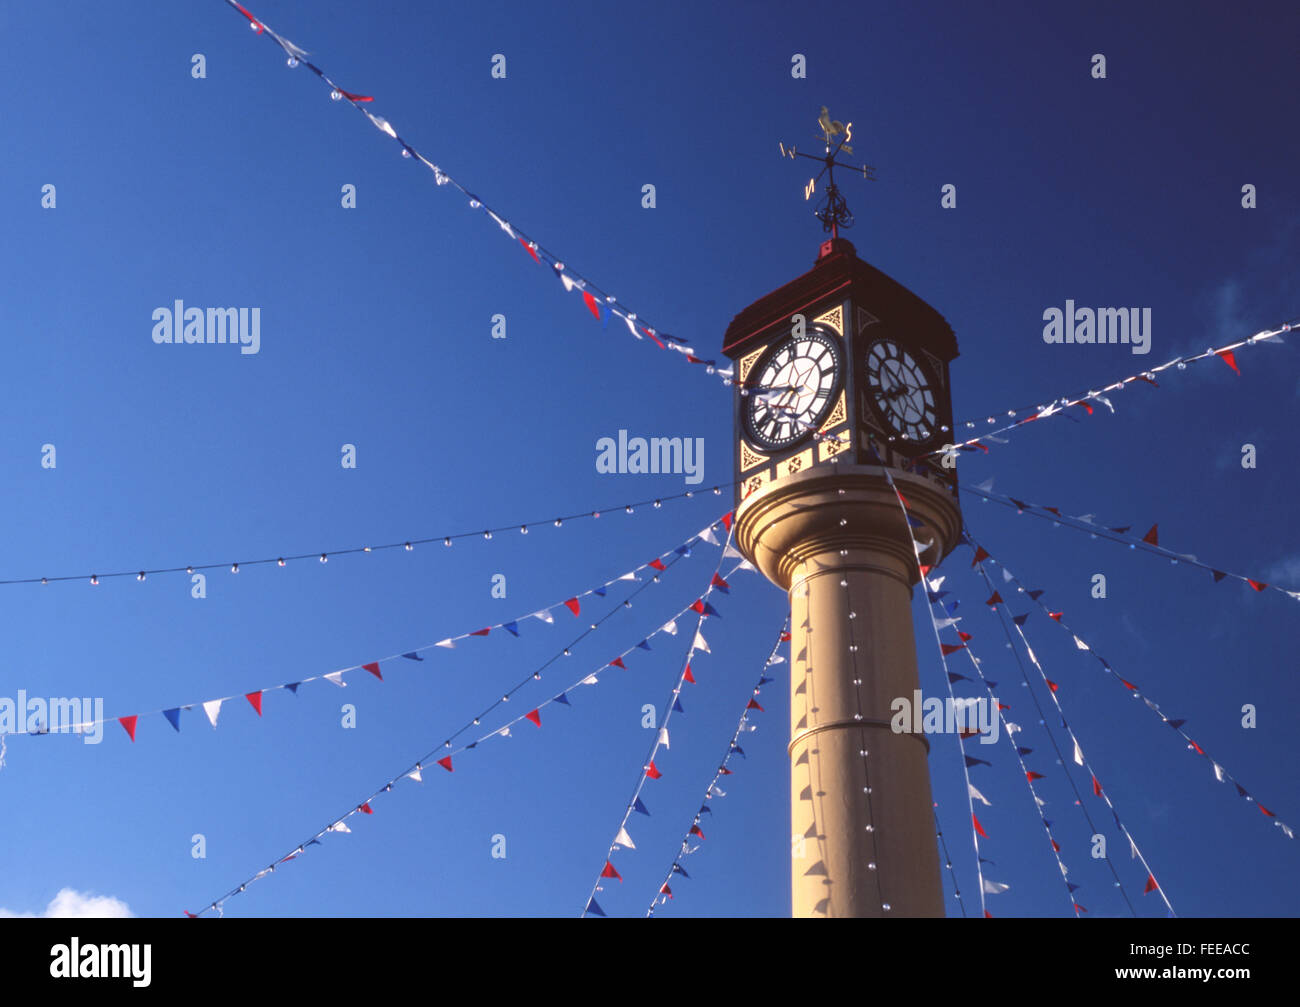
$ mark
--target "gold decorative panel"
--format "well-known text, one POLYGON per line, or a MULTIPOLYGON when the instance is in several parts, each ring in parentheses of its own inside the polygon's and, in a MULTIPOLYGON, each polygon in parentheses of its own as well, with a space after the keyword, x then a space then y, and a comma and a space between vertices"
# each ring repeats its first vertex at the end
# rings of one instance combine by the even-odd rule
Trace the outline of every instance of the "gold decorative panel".
POLYGON ((770 480, 770 473, 767 471, 760 471, 744 480, 742 492, 742 500, 746 497, 760 489, 764 484, 770 480))
POLYGON ((850 443, 845 440, 833 438, 829 438, 819 442, 819 448, 818 457, 819 461, 824 461, 846 450, 850 447, 850 443))
POLYGON ((777 464, 778 477, 788 476, 804 470, 813 464, 813 448, 809 447, 803 451, 777 464))
POLYGON ((752 450, 745 441, 741 440, 739 444, 740 470, 743 472, 757 465, 765 463, 770 460, 768 457, 752 450))
POLYGON ((816 323, 822 323, 833 329, 842 339, 844 334, 843 327, 842 306, 837 306, 812 320, 816 323))
POLYGON ((739 380, 743 386, 748 376, 749 372, 759 358, 767 348, 767 346, 757 348, 740 359, 738 372, 739 380))
POLYGON ((846 403, 844 390, 841 390, 839 398, 835 406, 831 411, 818 432, 825 433, 831 428, 837 424, 842 423, 846 420, 846 403))

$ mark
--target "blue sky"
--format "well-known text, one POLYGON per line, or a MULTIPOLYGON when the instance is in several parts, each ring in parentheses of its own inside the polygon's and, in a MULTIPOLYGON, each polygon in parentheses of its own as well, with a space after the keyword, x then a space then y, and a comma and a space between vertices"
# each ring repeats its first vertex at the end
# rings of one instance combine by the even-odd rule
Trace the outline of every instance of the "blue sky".
MULTIPOLYGON (((550 517, 702 489, 732 478, 730 390, 680 357, 601 325, 493 224, 262 38, 220 0, 194 4, 6 6, 0 14, 8 94, 3 163, 6 393, 0 400, 5 537, 0 580, 229 562, 529 524, 530 534, 209 574, 202 601, 185 574, 0 587, 6 609, 4 696, 101 696, 111 718, 318 676, 557 604, 673 548, 728 508, 711 494, 552 527, 550 517), (151 312, 174 302, 261 308, 261 350, 153 344, 151 312), (619 433, 704 438, 705 479, 597 472, 596 440, 619 433), (357 468, 340 467, 341 445, 357 446, 357 468), (357 209, 340 207, 342 185, 356 185, 357 209)), ((810 266, 822 235, 777 140, 813 147, 819 106, 848 121, 879 181, 846 180, 858 253, 932 303, 956 329, 955 412, 964 419, 1073 393, 1294 318, 1300 225, 1290 107, 1297 13, 1277 3, 1230 15, 1220 5, 1047 11, 1027 5, 659 4, 652 9, 501 3, 468 6, 262 2, 251 8, 452 175, 642 317, 714 357, 733 314, 810 266), (1065 303, 1150 306, 1154 349, 1045 345, 1042 313, 1065 303), (807 55, 807 79, 791 79, 791 54, 807 55), (1257 186, 1258 209, 1241 208, 1241 185, 1257 186), (1107 79, 1090 77, 1092 54, 1106 54, 1107 79), (958 208, 940 209, 940 186, 952 183, 958 208), (507 56, 505 80, 489 75, 494 53, 507 56)), ((542 664, 587 623, 559 616, 385 669, 385 678, 268 694, 261 719, 240 699, 211 730, 196 707, 176 734, 160 714, 141 719, 134 745, 115 723, 97 747, 59 736, 7 740, 0 908, 39 914, 62 888, 120 899, 141 916, 200 909, 345 812, 542 664), (342 703, 356 704, 357 727, 340 727, 342 703)), ((558 710, 382 797, 369 816, 226 904, 230 915, 578 915, 597 876, 651 740, 640 710, 665 704, 687 642, 679 635, 558 710)), ((1228 569, 1300 589, 1300 538, 1292 524, 1300 357, 1293 342, 1239 351, 1240 377, 1212 359, 1116 396, 1116 414, 1036 423, 960 466, 963 480, 1117 525, 1160 526, 1161 543, 1228 569), (1240 467, 1244 443, 1257 446, 1258 468, 1240 467)), ((1296 603, 968 498, 968 526, 1078 631, 1286 822, 1300 825, 1292 726, 1300 691, 1291 672, 1296 603), (1095 572, 1108 576, 1108 599, 1089 597, 1095 572), (1259 727, 1241 728, 1245 703, 1258 708, 1259 727)), ((1116 807, 1181 915, 1292 915, 1298 848, 1041 617, 1025 628, 1116 807)), ((599 900, 609 915, 641 915, 671 862, 783 619, 784 596, 753 574, 738 574, 708 637, 638 828, 599 900)), ((783 915, 790 906, 785 676, 763 690, 758 725, 665 915, 783 915)), ((1070 908, 1023 779, 1005 745, 972 778, 995 806, 981 810, 996 915, 1063 915, 1070 908)), ((545 699, 640 639, 701 593, 720 557, 702 545, 523 694, 545 699)), ((1126 914, 1057 764, 1037 765, 1080 902, 1094 915, 1126 914)), ((1047 751, 968 557, 959 550, 950 577, 980 652, 1038 753, 1047 751)), ((939 738, 931 758, 935 795, 964 894, 977 895, 956 743, 939 738)), ((1126 853, 1114 838, 1115 866, 1140 914, 1163 916, 1126 853)), ((944 688, 925 613, 916 607, 922 689, 944 688)))

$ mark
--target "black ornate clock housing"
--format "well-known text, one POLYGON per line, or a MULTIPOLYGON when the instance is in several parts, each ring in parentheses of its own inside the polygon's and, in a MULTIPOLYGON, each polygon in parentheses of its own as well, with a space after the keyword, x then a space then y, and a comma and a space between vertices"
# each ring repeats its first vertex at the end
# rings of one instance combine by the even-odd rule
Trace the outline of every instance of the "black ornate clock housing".
POLYGON ((938 449, 954 440, 948 365, 958 354, 955 336, 942 316, 908 289, 857 257, 853 245, 841 237, 824 242, 813 269, 739 312, 727 330, 722 351, 734 361, 737 501, 770 481, 845 457, 862 464, 896 467, 935 479, 955 495, 955 467, 945 467, 938 449))

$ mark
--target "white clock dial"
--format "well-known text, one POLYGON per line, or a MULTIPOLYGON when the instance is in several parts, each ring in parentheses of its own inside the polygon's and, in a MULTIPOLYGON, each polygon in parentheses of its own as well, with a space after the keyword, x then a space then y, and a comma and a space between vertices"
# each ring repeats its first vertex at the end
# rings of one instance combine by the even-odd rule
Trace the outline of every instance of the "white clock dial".
POLYGON ((824 419, 838 390, 841 368, 838 341, 831 335, 819 330, 810 330, 804 336, 788 338, 774 348, 759 365, 745 408, 746 432, 752 442, 768 452, 790 446, 810 435, 824 419))
POLYGON ((867 353, 866 372, 869 400, 894 435, 906 441, 921 444, 934 438, 938 425, 936 397, 932 381, 924 368, 908 351, 892 340, 880 339, 873 343, 867 353))

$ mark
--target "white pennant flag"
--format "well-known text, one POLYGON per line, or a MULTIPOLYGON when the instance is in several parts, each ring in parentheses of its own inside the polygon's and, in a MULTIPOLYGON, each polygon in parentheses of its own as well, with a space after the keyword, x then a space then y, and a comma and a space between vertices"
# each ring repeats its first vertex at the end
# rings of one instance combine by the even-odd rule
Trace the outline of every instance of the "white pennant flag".
POLYGON ((323 676, 325 679, 340 687, 346 687, 347 683, 342 680, 343 672, 332 672, 323 676))
POLYGON ((1004 567, 1002 571, 1005 583, 1010 583, 1014 578, 1010 571, 1005 568, 1004 567))
POLYGON ((498 216, 490 210, 487 210, 488 213, 501 229, 512 238, 517 237, 508 222, 498 216))
POLYGON ((1089 513, 1078 517, 1077 520, 1083 523, 1092 524, 1095 517, 1094 514, 1089 513))
POLYGON ((1275 824, 1279 826, 1287 837, 1289 839, 1294 839, 1294 833, 1292 829, 1284 823, 1280 821, 1276 821, 1275 824))
POLYGON ((589 685, 598 685, 598 680, 595 674, 585 677, 580 684, 589 685))
POLYGON ((576 287, 581 285, 575 281, 567 274, 563 272, 560 272, 559 277, 567 292, 571 292, 576 287))
POLYGON ((1039 797, 1035 796, 1036 804, 1040 807, 1044 807, 1047 802, 1043 799, 1039 797))
POLYGON ((1006 725, 1006 729, 1009 734, 1013 734, 1022 730, 1021 726, 1012 722, 1008 722, 1006 725))
POLYGON ((983 892, 986 894, 1000 894, 1009 890, 1010 884, 1000 883, 985 879, 983 882, 983 892))
POLYGON ((411 778, 417 782, 422 782, 421 768, 417 766, 414 770, 407 774, 411 778))
POLYGON ((634 316, 624 315, 620 312, 615 311, 615 313, 622 317, 633 336, 638 339, 643 339, 642 335, 638 332, 634 322, 634 316))
POLYGON ((743 555, 729 541, 724 548, 723 558, 727 558, 744 559, 743 555))
POLYGON ((534 617, 548 624, 553 624, 554 618, 549 609, 537 612, 533 613, 532 617, 534 617))
POLYGON ((712 653, 702 633, 697 630, 697 631, 692 649, 701 650, 707 653, 712 653))
POLYGON ((935 622, 935 627, 938 629, 948 628, 955 625, 960 622, 962 617, 948 617, 935 622))
POLYGON ((1128 838, 1130 843, 1131 859, 1136 859, 1138 856, 1138 851, 1134 842, 1130 836, 1126 838, 1128 838))
POLYGON ((1074 639, 1076 646, 1079 650, 1087 651, 1091 648, 1076 635, 1074 639))
POLYGON ((1076 738, 1074 741, 1073 758, 1075 763, 1080 766, 1084 766, 1084 760, 1082 750, 1076 738))
POLYGON ((510 728, 508 725, 503 727, 496 733, 504 737, 510 737, 510 728))
POLYGON ((995 480, 991 477, 984 482, 976 485, 974 488, 987 493, 991 491, 995 480))
POLYGON ((448 638, 438 642, 435 646, 453 650, 455 647, 454 639, 448 638))
POLYGON ((615 838, 614 845, 621 846, 631 849, 636 848, 634 843, 624 827, 620 827, 618 834, 615 838))
POLYGON ((383 132, 395 139, 397 138, 397 133, 390 123, 386 120, 367 111, 366 114, 375 126, 383 132))
POLYGON ((663 746, 666 749, 670 748, 669 739, 669 735, 666 727, 661 727, 659 735, 659 744, 663 746))
POLYGON ((1095 395, 1096 400, 1106 405, 1112 414, 1115 412, 1113 404, 1106 397, 1099 395, 1095 395))
POLYGON ((946 578, 946 575, 942 575, 938 577, 930 579, 927 582, 931 590, 937 592, 946 578))
POLYGON ((635 570, 624 574, 617 578, 617 581, 637 581, 638 579, 635 570))
POLYGON ((756 572, 756 568, 750 563, 748 559, 744 559, 738 566, 736 569, 742 571, 756 572))
POLYGON ((218 700, 208 701, 203 703, 203 708, 213 728, 216 728, 218 716, 222 705, 223 700, 217 699, 218 700))
POLYGON ((326 831, 333 832, 350 833, 350 829, 343 821, 339 821, 330 826, 326 831))
POLYGON ((717 540, 712 524, 701 531, 698 536, 702 540, 712 545, 716 546, 720 544, 717 540))
POLYGON ((1216 763, 1213 763, 1214 774, 1218 782, 1225 782, 1225 776, 1224 771, 1220 765, 1216 763))
POLYGON ((669 622, 662 627, 661 626, 661 631, 669 633, 671 635, 676 635, 678 630, 676 620, 674 619, 669 622))
POLYGON ((968 784, 970 797, 981 802, 986 806, 991 807, 991 802, 972 784, 968 784))

